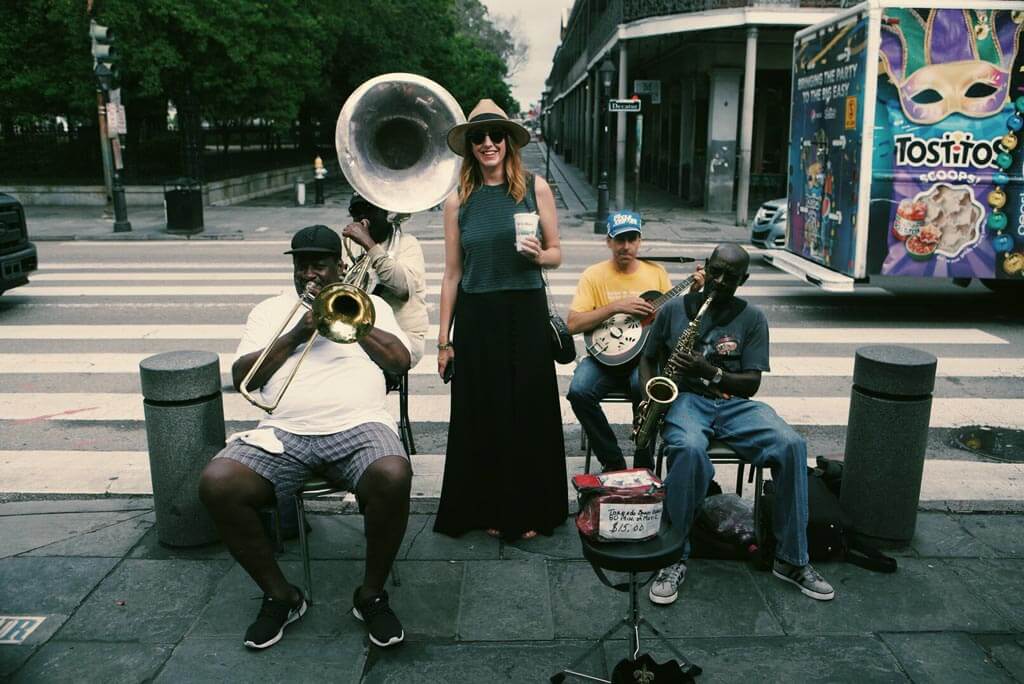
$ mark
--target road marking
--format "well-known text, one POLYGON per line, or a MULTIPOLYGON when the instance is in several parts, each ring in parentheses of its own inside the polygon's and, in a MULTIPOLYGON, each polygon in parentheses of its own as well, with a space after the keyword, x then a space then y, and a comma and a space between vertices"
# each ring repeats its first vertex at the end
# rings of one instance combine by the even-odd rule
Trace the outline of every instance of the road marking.
MULTIPOLYGON (((27 422, 55 420, 78 421, 144 421, 142 395, 130 393, 2 393, 0 397, 0 419, 27 422)), ((1024 399, 1000 398, 935 398, 933 402, 931 428, 954 427, 973 424, 992 424, 1014 429, 1024 429, 1024 399)), ((846 425, 849 417, 849 397, 794 397, 766 396, 757 398, 771 406, 790 425, 846 425)), ((449 394, 412 394, 409 398, 409 413, 413 421, 447 423, 449 419, 449 394)), ((229 393, 223 396, 225 419, 231 421, 256 421, 264 414, 251 405, 240 395, 229 393)), ((627 404, 611 404, 604 407, 610 422, 624 424, 632 422, 631 409, 627 404)), ((563 425, 576 425, 577 420, 566 399, 559 397, 563 425)), ((398 394, 392 393, 387 396, 388 409, 393 416, 398 416, 398 394)))
MULTIPOLYGON (((133 374, 139 372, 139 363, 154 353, 112 353, 0 353, 0 374, 59 374, 80 373, 103 374, 133 374)), ((939 357, 937 375, 941 377, 1003 378, 1024 378, 1024 358, 960 357, 939 357)), ((772 372, 765 377, 850 377, 853 373, 854 358, 850 357, 794 357, 778 356, 771 359, 772 372)), ((412 376, 429 376, 437 373, 437 355, 425 355, 410 372, 412 376)), ((234 354, 219 353, 221 371, 227 373, 234 360, 234 354)), ((556 374, 563 377, 572 376, 576 364, 556 364, 556 374)))
MULTIPOLYGON (((0 451, 0 491, 39 494, 134 494, 147 495, 152 493, 148 454, 144 451, 0 451)), ((920 496, 921 506, 943 508, 955 503, 959 509, 970 502, 1019 504, 1024 501, 1024 464, 950 460, 925 460, 920 496)), ((436 499, 440 495, 444 458, 441 454, 412 455, 413 470, 412 493, 413 498, 436 499)), ((715 464, 716 479, 722 483, 735 481, 736 466, 715 464)), ((584 457, 567 457, 567 479, 583 470, 584 457)), ((566 483, 570 501, 575 499, 574 490, 566 483)), ((752 498, 752 488, 748 486, 744 492, 745 497, 752 498)))
MULTIPOLYGON (((108 286, 56 286, 29 284, 17 290, 17 296, 29 298, 50 297, 76 298, 89 296, 94 297, 197 297, 274 296, 290 289, 290 281, 274 278, 281 281, 279 285, 237 285, 198 286, 188 285, 129 286, 118 285, 108 286)), ((794 280, 790 286, 742 286, 736 293, 747 298, 771 297, 776 298, 795 296, 827 297, 838 298, 852 295, 825 292, 805 283, 794 280)), ((550 294, 560 296, 571 296, 575 294, 575 285, 549 286, 550 294)), ((865 288, 857 291, 853 296, 869 294, 890 296, 888 292, 880 288, 865 288)), ((440 295, 440 285, 427 285, 426 295, 440 295)))
MULTIPOLYGON (((214 249, 235 249, 239 247, 248 247, 279 246, 290 245, 290 240, 212 240, 199 238, 194 240, 149 240, 142 242, 135 240, 122 241, 106 240, 89 240, 54 242, 57 246, 108 250, 115 248, 135 247, 144 248, 148 251, 162 248, 171 249, 191 248, 196 249, 210 247, 214 249)), ((676 250, 672 252, 666 251, 665 255, 678 255, 682 250, 711 251, 720 244, 715 242, 690 242, 659 240, 644 240, 645 255, 654 256, 646 250, 661 248, 676 250)), ((564 246, 597 247, 606 247, 605 236, 596 236, 592 239, 561 239, 560 244, 564 246)), ((443 246, 444 242, 443 238, 425 238, 416 236, 422 246, 443 246)), ((750 254, 762 254, 765 250, 749 245, 739 245, 750 254)))
MULTIPOLYGON (((218 271, 214 272, 174 271, 145 272, 139 271, 103 273, 95 270, 87 272, 62 272, 47 268, 31 275, 32 282, 103 282, 138 281, 142 282, 155 281, 165 282, 174 281, 274 281, 286 286, 292 282, 291 271, 281 271, 279 266, 272 271, 218 271)), ((795 277, 782 273, 754 273, 747 282, 782 282, 801 283, 795 277)), ((570 281, 574 283, 580 279, 582 272, 567 272, 547 273, 549 281, 570 281)), ((426 281, 440 281, 444 274, 440 272, 425 273, 426 281)))
MULTIPOLYGON (((772 347, 779 344, 903 344, 911 342, 916 346, 947 344, 1001 345, 1010 344, 1007 340, 976 328, 870 327, 861 328, 839 327, 834 328, 772 327, 770 334, 772 347)), ((95 325, 0 325, 0 339, 17 340, 83 340, 87 339, 154 340, 240 340, 244 325, 193 324, 100 324, 95 325)), ((428 330, 427 340, 436 338, 438 326, 432 323, 428 330)))

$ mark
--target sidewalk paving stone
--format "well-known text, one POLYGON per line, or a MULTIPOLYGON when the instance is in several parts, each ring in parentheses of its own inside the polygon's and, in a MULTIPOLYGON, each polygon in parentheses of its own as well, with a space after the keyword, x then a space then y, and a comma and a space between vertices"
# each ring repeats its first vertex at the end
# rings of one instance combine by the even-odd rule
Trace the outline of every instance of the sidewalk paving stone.
MULTIPOLYGON (((421 684, 443 682, 457 683, 472 682, 547 682, 548 678, 589 646, 587 642, 565 641, 517 641, 507 642, 446 644, 429 642, 406 644, 398 652, 372 650, 362 684, 421 684)), ((596 654, 584 668, 588 671, 599 671, 602 666, 600 655, 596 654)))
POLYGON ((210 638, 188 637, 178 645, 155 681, 159 684, 238 681, 236 682, 303 682, 314 681, 357 682, 364 665, 366 647, 362 635, 351 635, 320 639, 296 638, 290 631, 288 636, 268 651, 254 652, 244 647, 240 638, 210 638))
MULTIPOLYGON (((82 536, 143 515, 141 511, 127 511, 123 512, 46 514, 0 517, 0 558, 24 553, 56 543, 74 539, 82 536)), ((94 555, 92 554, 67 554, 71 555, 94 555)))
POLYGON ((132 559, 155 560, 231 560, 230 553, 222 543, 216 542, 194 547, 170 547, 160 544, 156 527, 154 526, 145 533, 139 542, 127 556, 132 559))
POLYGON ((950 681, 969 682, 973 684, 994 683, 1008 684, 1014 682, 1013 677, 990 658, 983 648, 965 633, 944 633, 906 634, 881 634, 880 638, 889 646, 913 682, 939 681, 950 681))
POLYGON ((144 511, 153 510, 152 497, 139 497, 128 499, 71 499, 12 501, 0 503, 0 518, 13 515, 18 516, 34 514, 63 513, 144 511))
POLYGON ((18 557, 0 559, 0 614, 32 614, 51 613, 70 614, 76 610, 89 594, 111 571, 119 561, 111 558, 61 558, 18 557))
MULTIPOLYGON (((819 637, 757 637, 740 639, 732 637, 683 639, 671 639, 671 644, 689 660, 703 668, 703 674, 696 679, 701 684, 712 684, 746 682, 769 682, 811 684, 833 684, 837 682, 855 682, 859 684, 889 684, 907 681, 898 661, 884 643, 871 635, 819 637)), ((652 637, 641 641, 643 650, 652 654, 656 661, 663 662, 675 657, 652 637)), ((611 668, 627 655, 626 642, 606 644, 606 657, 611 668)))
POLYGON ((0 645, 0 681, 7 681, 10 676, 17 671, 38 651, 44 647, 70 616, 70 613, 61 614, 51 613, 45 613, 33 610, 30 617, 40 617, 45 618, 24 641, 17 645, 0 645))
POLYGON ((984 634, 975 636, 975 641, 984 647, 999 664, 1012 676, 1018 681, 1024 681, 1024 640, 1020 635, 1004 634, 984 634))
MULTIPOLYGON (((993 550, 966 529, 964 520, 974 516, 961 516, 938 513, 923 512, 918 514, 914 537, 911 546, 920 557, 975 557, 991 555, 993 550)), ((887 554, 892 555, 888 550, 887 554)))
POLYGON ((196 561, 174 560, 162 561, 126 559, 94 591, 58 634, 61 640, 136 641, 143 643, 173 643, 180 639, 212 596, 214 587, 231 565, 224 561, 196 561))
POLYGON ((1024 631, 1024 594, 1022 590, 1024 574, 1024 561, 1007 559, 980 559, 955 559, 948 562, 954 571, 971 590, 983 599, 986 604, 1006 618, 1009 627, 973 631, 1024 631))
POLYGON ((173 644, 143 644, 128 642, 60 641, 53 640, 43 646, 29 664, 19 672, 13 682, 64 682, 73 683, 87 680, 112 684, 128 684, 152 680, 172 651, 173 644))
POLYGON ((458 639, 466 641, 551 640, 554 635, 547 566, 543 559, 520 561, 480 561, 467 564, 459 602, 458 639))
POLYGON ((971 515, 961 517, 960 522, 970 534, 991 549, 993 558, 1024 558, 1024 526, 1021 525, 1019 517, 1010 515, 971 515))
POLYGON ((409 560, 498 560, 500 556, 500 541, 491 537, 482 531, 470 531, 458 538, 454 538, 433 532, 435 516, 429 515, 403 558, 409 560))
MULTIPOLYGON (((641 614, 658 629, 671 636, 782 635, 783 631, 777 618, 771 613, 746 567, 738 562, 695 560, 689 564, 687 576, 680 590, 679 599, 671 606, 655 606, 647 599, 649 584, 637 591, 641 614)), ((628 593, 615 591, 603 585, 587 561, 552 562, 548 563, 556 638, 597 638, 610 628, 613 622, 624 617, 629 609, 628 593)), ((625 581, 628 576, 619 572, 612 581, 625 581)))
POLYGON ((24 555, 29 556, 106 557, 121 558, 132 549, 155 523, 155 515, 151 512, 136 512, 135 517, 119 522, 32 550, 24 555))
POLYGON ((836 598, 827 602, 814 601, 769 573, 758 573, 755 577, 765 594, 771 611, 778 616, 787 634, 799 635, 818 634, 860 634, 887 631, 1008 631, 1011 622, 993 611, 994 604, 974 587, 970 587, 952 565, 964 561, 902 558, 895 574, 874 573, 847 563, 820 564, 815 566, 835 586, 836 598))

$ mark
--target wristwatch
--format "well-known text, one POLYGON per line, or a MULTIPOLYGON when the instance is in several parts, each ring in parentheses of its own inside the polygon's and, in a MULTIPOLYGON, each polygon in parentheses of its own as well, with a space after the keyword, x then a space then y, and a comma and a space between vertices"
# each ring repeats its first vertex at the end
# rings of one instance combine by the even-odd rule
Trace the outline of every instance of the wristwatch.
POLYGON ((437 346, 438 351, 442 351, 445 350, 450 349, 453 347, 452 343, 448 342, 449 343, 438 343, 437 346))
POLYGON ((722 368, 718 367, 716 370, 715 374, 708 382, 709 385, 716 385, 720 383, 723 377, 724 373, 722 368))

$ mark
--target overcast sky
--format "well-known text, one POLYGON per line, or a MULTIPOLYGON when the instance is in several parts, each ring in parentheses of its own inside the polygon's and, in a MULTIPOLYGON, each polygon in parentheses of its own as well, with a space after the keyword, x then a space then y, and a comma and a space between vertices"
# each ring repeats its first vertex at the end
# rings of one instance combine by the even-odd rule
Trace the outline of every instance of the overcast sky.
POLYGON ((572 7, 573 0, 480 0, 488 9, 490 15, 518 16, 519 24, 525 33, 529 47, 528 61, 511 80, 512 94, 518 101, 523 111, 527 110, 530 104, 538 102, 544 87, 544 82, 550 71, 553 56, 559 41, 559 29, 562 10, 572 7))

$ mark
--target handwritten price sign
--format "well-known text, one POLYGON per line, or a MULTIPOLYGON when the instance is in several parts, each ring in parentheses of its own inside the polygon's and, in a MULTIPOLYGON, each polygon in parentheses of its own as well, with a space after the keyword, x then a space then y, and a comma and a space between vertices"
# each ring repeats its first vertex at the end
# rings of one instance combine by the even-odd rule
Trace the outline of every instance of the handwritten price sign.
POLYGON ((663 507, 663 503, 605 503, 600 506, 599 536, 603 539, 611 541, 628 540, 640 540, 655 536, 660 528, 663 507))

